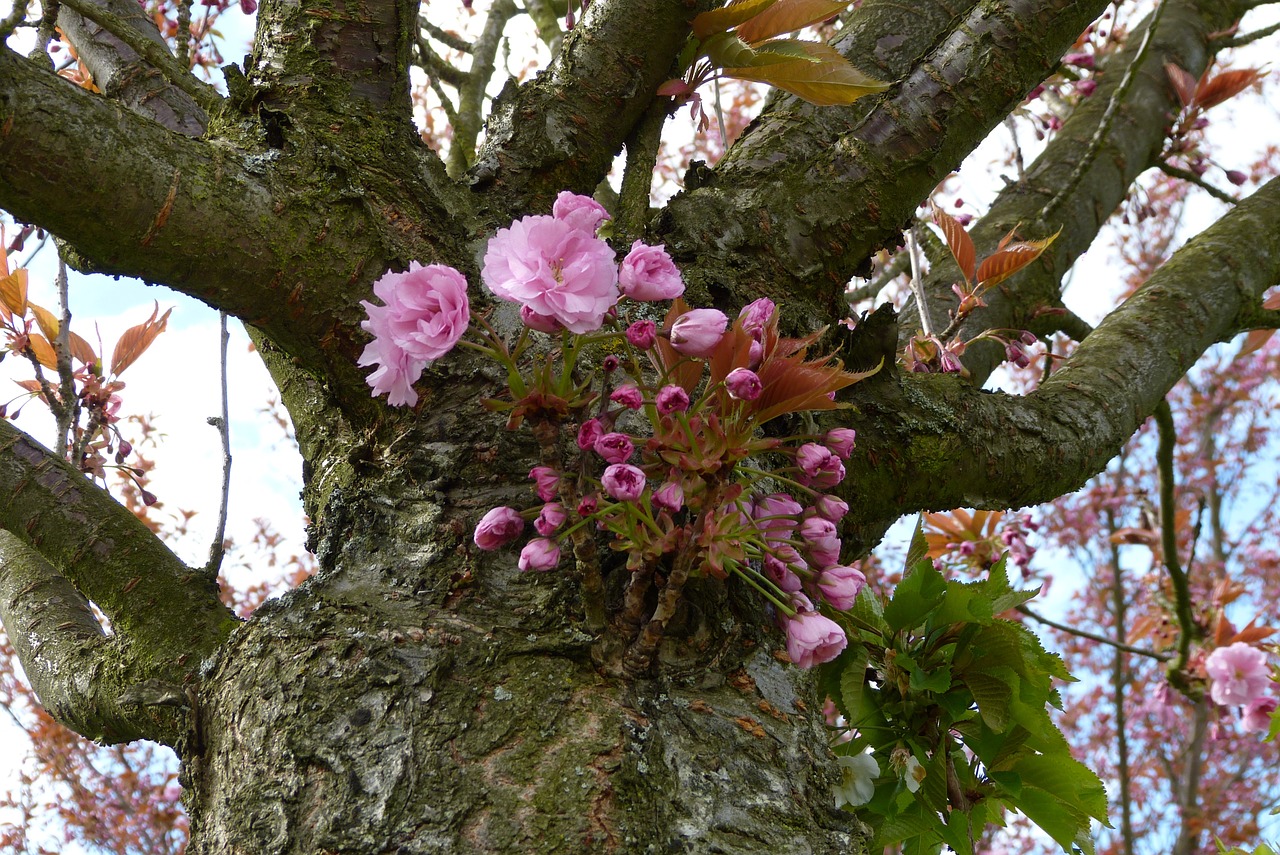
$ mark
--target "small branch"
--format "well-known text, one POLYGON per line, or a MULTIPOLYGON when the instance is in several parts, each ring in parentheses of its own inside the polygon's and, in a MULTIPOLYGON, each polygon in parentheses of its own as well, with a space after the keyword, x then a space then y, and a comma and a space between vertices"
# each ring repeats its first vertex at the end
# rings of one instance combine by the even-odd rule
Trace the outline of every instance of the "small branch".
POLYGON ((928 336, 933 334, 932 325, 924 292, 917 236, 918 225, 914 225, 905 232, 905 239, 911 267, 911 288, 917 303, 917 307, 923 333, 928 336))
POLYGON ((1280 31, 1280 22, 1244 35, 1224 38, 1216 42, 1215 46, 1222 49, 1242 47, 1280 31))
POLYGON ((460 86, 457 116, 447 162, 448 175, 452 178, 460 178, 474 160, 476 139, 482 126, 482 114, 487 85, 494 72, 496 59, 507 21, 516 15, 518 10, 513 0, 495 0, 481 35, 474 44, 472 63, 465 82, 460 86))
POLYGON ((11 11, 0 23, 0 42, 6 40, 15 30, 20 25, 25 21, 28 4, 25 0, 19 0, 19 2, 15 2, 11 11))
POLYGON ((175 37, 176 47, 176 59, 179 65, 190 69, 190 46, 191 0, 177 0, 177 32, 175 37))
POLYGON ((469 42, 453 33, 446 32, 432 23, 424 16, 419 16, 418 22, 421 29, 426 30, 431 37, 451 48, 468 54, 473 52, 474 46, 469 42))
POLYGON ((654 169, 660 146, 662 129, 669 114, 672 102, 666 97, 655 97, 626 142, 627 160, 614 219, 615 233, 624 249, 641 234, 649 215, 654 169))
POLYGON ((441 80, 456 88, 461 88, 468 80, 468 74, 460 70, 438 55, 432 48, 427 39, 421 37, 416 40, 420 61, 434 83, 441 80))
POLYGON ((198 80, 171 55, 164 46, 148 39, 119 17, 88 0, 62 0, 62 4, 106 29, 156 68, 172 83, 188 95, 211 115, 217 112, 223 100, 215 88, 198 80))
POLYGON ((1162 2, 1156 6, 1138 51, 1126 68, 1124 76, 1112 95, 1085 152, 1068 179, 1039 213, 1039 219, 1046 222, 1059 205, 1071 195, 1096 157, 1110 131, 1113 120, 1137 75, 1137 71, 1143 64, 1154 35, 1167 4, 1162 2))
POLYGON ((1171 659, 1170 655, 1121 643, 1101 635, 1054 621, 1039 614, 1024 606, 1019 606, 1017 610, 1038 622, 1050 627, 1066 633, 1091 640, 1126 652, 1151 658, 1161 661, 1167 661, 1171 659))
POLYGON ((232 460, 229 429, 228 361, 227 357, 229 340, 228 321, 226 312, 219 312, 220 324, 220 389, 221 411, 220 417, 208 419, 208 423, 218 429, 222 447, 223 462, 221 492, 217 525, 205 570, 206 577, 213 581, 217 580, 224 553, 225 534, 228 515, 232 460))
POLYGON ((559 53, 564 36, 559 24, 559 18, 547 0, 525 0, 528 12, 536 27, 538 35, 548 47, 553 58, 559 53))
POLYGON ((1191 642, 1198 634, 1193 619, 1188 579, 1179 563, 1175 517, 1176 508, 1174 474, 1174 456, 1177 436, 1169 403, 1165 399, 1157 407, 1154 414, 1159 432, 1157 459, 1160 482, 1160 513, 1163 560, 1175 594, 1175 613, 1179 628, 1179 655, 1171 670, 1171 675, 1177 675, 1184 670, 1189 659, 1191 642))
MULTIPOLYGON (((66 457, 70 449, 73 431, 78 422, 80 414, 79 398, 76 392, 71 360, 70 335, 71 312, 69 306, 68 281, 66 264, 59 251, 56 281, 59 296, 60 318, 59 331, 53 344, 56 356, 61 406, 54 409, 57 434, 56 451, 66 457)), ((79 460, 71 460, 73 465, 79 465, 79 460)))
POLYGON ((639 635, 627 652, 623 664, 625 672, 631 677, 638 677, 647 673, 670 620, 675 615, 683 588, 691 572, 695 550, 687 550, 677 556, 674 567, 658 596, 658 603, 652 616, 642 629, 639 635))
MULTIPOLYGON (((1117 739, 1117 771, 1120 787, 1120 802, 1123 855, 1134 855, 1134 841, 1132 823, 1131 783, 1125 700, 1125 690, 1128 680, 1126 669, 1125 651, 1117 649, 1114 656, 1112 673, 1114 714, 1117 739)), ((1109 538, 1112 570, 1112 601, 1115 618, 1115 644, 1123 644, 1127 625, 1127 606, 1118 544, 1109 538)), ((1113 536, 1117 529, 1114 510, 1109 506, 1105 512, 1108 534, 1113 536)), ((1116 476, 1118 481, 1124 469, 1122 464, 1116 476)))
POLYGON ((60 7, 58 0, 49 0, 48 4, 42 4, 42 15, 37 31, 36 43, 27 58, 38 60, 42 58, 47 67, 52 68, 54 63, 48 53, 49 44, 52 40, 56 30, 56 22, 60 7))
POLYGON ((1229 194, 1206 181, 1200 176, 1192 172, 1173 165, 1165 161, 1161 161, 1156 166, 1164 173, 1172 177, 1187 181, 1204 190, 1215 198, 1232 205, 1238 204, 1239 200, 1229 194))

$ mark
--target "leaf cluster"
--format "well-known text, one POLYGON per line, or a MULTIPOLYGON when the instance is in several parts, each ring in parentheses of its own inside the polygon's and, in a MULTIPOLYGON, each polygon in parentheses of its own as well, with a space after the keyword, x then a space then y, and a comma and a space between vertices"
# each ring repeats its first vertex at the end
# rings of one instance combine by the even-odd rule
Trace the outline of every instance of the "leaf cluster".
POLYGON ((988 824, 1003 826, 1006 812, 1014 809, 1034 822, 1067 851, 1092 851, 1089 836, 1091 818, 1107 823, 1107 798, 1099 777, 1073 757, 1065 739, 1050 717, 1049 708, 1062 706, 1053 681, 1073 681, 1058 655, 1046 651, 1035 634, 1018 622, 1000 617, 1035 596, 1039 589, 1017 590, 1010 585, 1003 558, 992 566, 986 579, 968 583, 946 580, 927 557, 927 543, 918 528, 904 578, 886 602, 866 588, 842 620, 851 642, 843 655, 822 669, 823 685, 855 734, 836 753, 854 755, 870 751, 882 770, 863 816, 875 832, 871 850, 901 844, 903 853, 936 853, 945 845, 961 855, 973 855, 976 840, 988 824))

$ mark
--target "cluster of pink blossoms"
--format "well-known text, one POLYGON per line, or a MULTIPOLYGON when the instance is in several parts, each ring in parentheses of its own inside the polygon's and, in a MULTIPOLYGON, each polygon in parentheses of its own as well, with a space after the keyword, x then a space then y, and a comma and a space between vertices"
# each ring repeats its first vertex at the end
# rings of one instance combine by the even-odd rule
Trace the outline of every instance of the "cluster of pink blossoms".
MULTIPOLYGON (((686 287, 666 249, 636 241, 621 262, 599 233, 609 214, 591 198, 561 192, 550 216, 526 216, 494 234, 483 257, 482 282, 500 300, 518 303, 526 329, 560 336, 562 370, 549 370, 546 356, 537 356, 528 372, 517 364, 529 345, 526 331, 512 349, 481 319, 475 319, 473 347, 504 363, 512 380, 512 402, 488 402, 512 413, 512 428, 526 419, 554 431, 571 421, 582 457, 570 467, 537 466, 529 474, 541 504, 522 512, 506 506, 488 510, 474 530, 476 546, 497 550, 522 538, 530 522, 537 533, 519 551, 521 571, 550 571, 560 563, 568 541, 598 529, 612 535, 612 547, 629 554, 628 568, 647 585, 660 561, 665 581, 683 561, 687 573, 740 578, 773 602, 787 635, 788 654, 803 668, 834 658, 848 644, 841 626, 818 612, 817 602, 848 610, 866 581, 860 570, 841 564, 837 524, 849 508, 829 491, 842 481, 855 438, 854 430, 840 427, 820 436, 765 438, 758 428, 778 415, 836 408, 835 391, 861 379, 830 359, 806 360, 806 349, 818 338, 784 339, 778 333, 776 306, 764 297, 745 307, 734 322, 718 309, 690 308, 680 299, 686 287), (593 372, 580 370, 585 337, 610 351, 593 372), (639 303, 674 300, 661 325, 639 303), (791 485, 804 504, 788 493, 766 492, 758 485, 769 477, 791 485)), ((412 265, 407 273, 384 275, 373 288, 385 306, 363 303, 370 317, 362 326, 374 336, 360 362, 379 365, 367 382, 394 405, 416 403, 413 385, 427 364, 455 347, 470 323, 465 279, 451 267, 412 265)))
POLYGON ((1272 680, 1264 652, 1244 642, 1237 642, 1216 649, 1205 659, 1205 671, 1210 680, 1210 697, 1218 705, 1242 707, 1241 724, 1246 731, 1263 731, 1269 728, 1272 715, 1277 708, 1277 698, 1266 694, 1272 680))

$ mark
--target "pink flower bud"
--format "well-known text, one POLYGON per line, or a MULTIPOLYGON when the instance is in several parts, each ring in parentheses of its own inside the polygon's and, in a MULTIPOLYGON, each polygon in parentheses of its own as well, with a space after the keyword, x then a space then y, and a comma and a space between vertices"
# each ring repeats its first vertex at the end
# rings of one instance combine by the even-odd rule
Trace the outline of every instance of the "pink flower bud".
POLYGON ((824 495, 815 500, 814 509, 817 514, 825 519, 838 523, 848 512, 848 505, 836 496, 824 495))
POLYGON ((607 374, 611 374, 619 368, 620 361, 616 355, 610 354, 604 357, 602 361, 602 369, 607 374))
POLYGON ((496 550, 518 537, 524 529, 524 521, 517 510, 504 506, 500 506, 492 509, 483 516, 477 525, 474 534, 474 541, 479 548, 486 550, 496 550))
POLYGON ((627 435, 615 432, 602 435, 593 445, 594 451, 611 464, 621 464, 630 458, 634 452, 634 446, 631 440, 627 435))
POLYGON ((786 493, 776 493, 759 498, 753 505, 752 514, 756 527, 764 533, 767 539, 786 539, 797 524, 796 518, 802 511, 802 506, 786 493))
POLYGON ((641 350, 646 350, 652 347, 656 340, 656 324, 650 320, 641 320, 632 323, 625 331, 626 338, 631 345, 641 350))
POLYGON ((690 407, 690 399, 688 393, 679 385, 672 384, 663 387, 656 396, 656 406, 659 413, 665 415, 675 412, 684 412, 690 407))
POLYGON ((719 310, 711 309, 694 309, 680 316, 673 324, 669 334, 673 348, 684 355, 696 357, 706 357, 710 355, 723 336, 728 323, 727 317, 719 310))
POLYGON ((766 554, 763 563, 764 569, 772 581, 785 593, 798 593, 802 588, 802 582, 790 566, 802 567, 806 566, 794 549, 786 545, 778 550, 783 553, 782 557, 766 554))
POLYGON ((1226 173, 1226 178, 1232 185, 1239 186, 1243 184, 1248 180, 1248 176, 1243 172, 1236 170, 1228 170, 1226 173))
POLYGON ((746 368, 737 368, 730 372, 725 379, 725 386, 730 396, 735 399, 752 401, 758 399, 762 392, 762 382, 756 373, 746 368))
POLYGON ((615 464, 607 467, 602 475, 601 482, 606 492, 615 499, 626 502, 633 502, 640 497, 646 487, 646 479, 643 471, 634 466, 626 464, 615 464))
POLYGON ((530 470, 528 477, 536 482, 535 489, 540 499, 545 502, 554 501, 558 495, 559 473, 551 467, 537 466, 530 470))
POLYGON ((805 519, 799 527, 799 533, 808 545, 808 551, 815 565, 822 567, 828 567, 838 563, 841 544, 835 525, 832 521, 816 516, 805 519))
POLYGON ((598 419, 592 418, 584 422, 580 427, 577 438, 577 444, 581 451, 589 451, 593 449, 595 443, 604 433, 603 427, 598 419))
POLYGON ((758 368, 763 359, 764 349, 761 342, 753 340, 750 344, 748 356, 749 366, 753 369, 758 368))
POLYGON ((1084 97, 1088 97, 1093 94, 1097 87, 1097 82, 1092 79, 1082 79, 1075 82, 1074 87, 1079 94, 1084 97))
POLYGON ((826 447, 815 443, 805 443, 797 452, 796 462, 801 471, 800 482, 816 489, 829 489, 842 481, 845 475, 845 469, 839 458, 826 447))
POLYGON ((1064 64, 1073 65, 1080 68, 1090 69, 1094 67, 1094 58, 1091 54, 1080 52, 1075 52, 1064 55, 1063 60, 1064 64))
POLYGON ((841 610, 851 609, 858 594, 866 583, 865 574, 854 568, 838 565, 824 569, 818 577, 817 585, 823 596, 834 608, 841 610))
POLYGON ((674 514, 680 510, 684 503, 684 492, 679 482, 665 482, 652 496, 652 502, 654 506, 674 514))
POLYGON ((787 621, 786 628, 788 657, 799 667, 806 669, 835 659, 847 645, 847 639, 843 631, 836 623, 821 615, 813 612, 802 612, 787 621))
POLYGON ((680 274, 663 245, 649 246, 637 240, 621 263, 619 270, 619 287, 623 294, 635 300, 644 301, 669 300, 684 294, 685 286, 680 274))
POLYGON ((610 396, 611 400, 630 410, 638 410, 643 404, 643 393, 633 384, 627 384, 616 389, 610 396))
POLYGON ((579 501, 577 512, 579 516, 584 518, 590 516, 596 512, 598 508, 598 500, 595 494, 588 494, 579 501))
POLYGON ((554 317, 539 315, 528 306, 522 306, 520 310, 520 316, 523 323, 531 329, 550 334, 555 334, 565 329, 554 317))
POLYGON ((829 431, 825 437, 825 445, 842 460, 848 460, 855 445, 856 430, 848 428, 837 428, 829 431))
POLYGON ((560 549, 555 541, 545 538, 534 538, 522 549, 518 562, 518 566, 521 571, 536 571, 543 572, 551 570, 560 562, 560 549))
POLYGON ((772 318, 776 308, 774 302, 767 298, 759 298, 743 308, 737 319, 741 321, 743 330, 752 335, 754 339, 759 340, 765 327, 772 318))
POLYGON ((1269 731, 1272 717, 1278 705, 1277 698, 1267 696, 1257 698, 1248 705, 1244 711, 1241 720, 1241 726, 1247 732, 1269 731))
POLYGON ((567 223, 574 228, 594 235, 601 222, 610 218, 609 212, 591 197, 566 191, 561 191, 553 205, 553 217, 567 223))
POLYGON ((534 523, 535 528, 539 534, 550 538, 566 521, 567 515, 562 505, 557 502, 550 502, 544 505, 534 523))

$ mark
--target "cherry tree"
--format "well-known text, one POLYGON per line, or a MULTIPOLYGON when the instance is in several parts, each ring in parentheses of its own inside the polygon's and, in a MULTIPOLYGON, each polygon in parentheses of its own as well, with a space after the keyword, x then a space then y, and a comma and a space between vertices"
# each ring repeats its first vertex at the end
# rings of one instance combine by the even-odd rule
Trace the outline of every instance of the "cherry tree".
MULTIPOLYGON (((36 30, 34 55, 0 51, 0 205, 18 221, 57 236, 65 263, 95 273, 136 276, 192 295, 246 322, 297 429, 317 575, 242 621, 219 599, 215 567, 187 568, 131 513, 84 476, 84 449, 68 463, 7 423, 0 424, 0 615, 42 705, 71 730, 110 745, 150 738, 178 751, 192 852, 643 850, 860 851, 873 842, 968 847, 1008 807, 1022 810, 1066 846, 1106 812, 1097 780, 1063 754, 1066 788, 1051 782, 1053 676, 1067 676, 1059 661, 999 613, 1026 600, 1001 568, 964 588, 919 561, 884 603, 860 587, 854 566, 904 513, 1024 507, 1067 494, 1104 469, 1208 348, 1243 331, 1276 326, 1263 297, 1280 275, 1275 182, 1261 184, 1165 262, 1092 330, 1062 304, 1062 279, 1148 169, 1213 186, 1194 148, 1201 113, 1259 78, 1205 74, 1255 3, 1167 1, 1111 43, 1087 40, 1108 2, 899 3, 686 5, 603 0, 559 14, 549 3, 493 3, 471 37, 447 31, 435 8, 401 4, 263 4, 250 57, 225 69, 225 96, 187 71, 211 59, 187 4, 142 15, 134 4, 63 0, 27 23, 19 8, 2 25, 36 30), (917 209, 947 174, 1052 75, 1050 140, 970 228, 936 214, 942 239, 926 236, 917 209), (714 167, 691 164, 681 193, 655 211, 649 199, 662 133, 676 105, 711 101, 701 83, 718 72, 779 87, 714 167), (845 284, 903 241, 915 296, 900 318, 885 308, 846 328, 845 284), (888 662, 897 640, 963 632, 982 663, 1016 649, 1017 706, 970 660, 888 662), (528 14, 551 53, 544 69, 484 103, 507 26, 528 14), (1080 342, 1030 393, 982 392, 993 369, 1057 333, 1080 342), (822 701, 827 694, 849 715, 873 707, 895 739, 859 734, 833 752, 822 701), (774 37, 839 13, 842 26, 826 48, 774 37), (75 49, 80 77, 63 80, 47 58, 57 27, 75 49), (927 709, 890 708, 918 691, 944 698, 927 709), (616 154, 626 151, 620 191, 602 186, 616 154), (425 143, 414 107, 438 133, 425 143), (807 667, 828 662, 821 689, 807 667)), ((51 405, 76 399, 104 369, 72 339, 65 319, 16 325, 11 349, 71 378, 66 389, 32 389, 51 405)), ((1170 675, 1176 688, 1203 695, 1214 675, 1180 593, 1170 675)))

